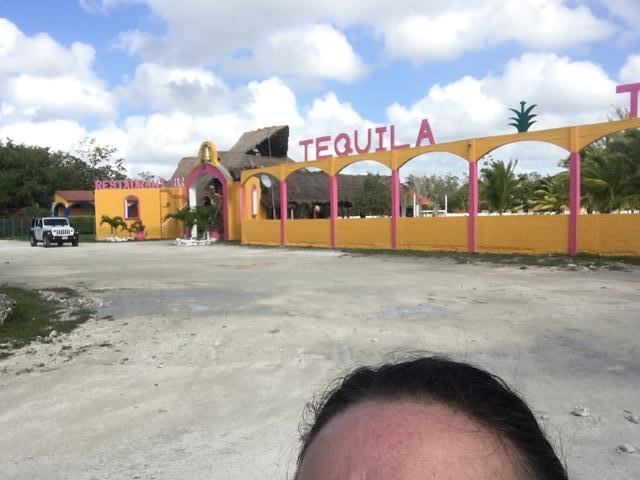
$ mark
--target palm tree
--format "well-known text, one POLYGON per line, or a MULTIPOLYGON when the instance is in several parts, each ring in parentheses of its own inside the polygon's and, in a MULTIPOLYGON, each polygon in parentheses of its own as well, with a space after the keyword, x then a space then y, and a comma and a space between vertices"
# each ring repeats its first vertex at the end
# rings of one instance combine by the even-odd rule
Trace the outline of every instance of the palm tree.
POLYGON ((106 223, 110 226, 111 232, 111 236, 114 236, 118 228, 122 228, 124 230, 128 230, 128 226, 124 220, 121 216, 110 217, 104 213, 101 218, 100 226, 106 223))
POLYGON ((480 193, 481 197, 488 205, 490 210, 495 211, 501 214, 506 211, 518 208, 517 201, 517 195, 519 187, 519 183, 515 173, 515 168, 518 162, 517 160, 511 160, 506 164, 501 160, 491 160, 488 166, 481 169, 481 176, 480 193))
POLYGON ((581 180, 588 208, 604 212, 610 212, 615 210, 633 208, 640 208, 640 130, 629 130, 622 133, 608 137, 586 149, 583 155, 582 172, 581 180))
POLYGON ((533 204, 533 210, 543 212, 552 212, 561 213, 567 206, 569 202, 569 193, 568 184, 569 186, 568 172, 561 172, 553 176, 549 175, 541 180, 538 188, 534 191, 533 204))

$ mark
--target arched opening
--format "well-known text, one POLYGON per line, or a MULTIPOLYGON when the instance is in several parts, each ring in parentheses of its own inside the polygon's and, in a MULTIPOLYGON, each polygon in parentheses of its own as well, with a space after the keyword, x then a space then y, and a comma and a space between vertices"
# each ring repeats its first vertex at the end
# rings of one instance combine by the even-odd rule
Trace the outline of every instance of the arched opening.
POLYGON ((312 167, 306 167, 293 172, 286 178, 287 188, 287 200, 289 211, 289 215, 286 222, 285 238, 288 245, 305 246, 319 246, 326 247, 332 245, 331 226, 331 179, 323 170, 312 167))
MULTIPOLYGON (((230 177, 226 171, 222 171, 221 167, 212 165, 212 163, 203 163, 192 171, 185 181, 185 187, 188 207, 195 212, 197 223, 191 228, 191 237, 214 235, 226 239, 228 238, 228 215, 227 192, 227 183, 230 177), (199 229, 198 222, 201 224, 199 229)), ((209 144, 205 143, 201 148, 201 152, 210 152, 209 144)))
POLYGON ((57 203, 54 207, 52 212, 53 216, 60 217, 65 217, 67 212, 66 210, 66 206, 62 203, 57 203))
POLYGON ((124 205, 124 220, 140 220, 140 203, 138 197, 130 195, 125 198, 124 205))
POLYGON ((344 219, 365 218, 378 218, 389 217, 391 213, 391 170, 386 166, 376 161, 366 160, 361 160, 350 164, 339 171, 337 177, 338 189, 338 198, 341 205, 339 216, 344 219))
POLYGON ((444 152, 430 152, 413 158, 404 163, 399 170, 401 182, 401 216, 398 221, 398 248, 404 249, 466 251, 468 247, 469 185, 468 173, 470 164, 463 158, 453 154, 444 152))
POLYGON ((454 154, 442 152, 432 152, 412 158, 401 166, 399 170, 402 183, 401 216, 414 218, 455 215, 466 215, 468 211, 468 161, 454 154))
POLYGON ((569 174, 568 151, 550 143, 527 141, 508 144, 495 149, 488 153, 478 160, 479 178, 479 200, 481 214, 488 215, 536 213, 567 213, 569 206, 569 174))
POLYGON ((337 197, 339 201, 339 213, 335 229, 335 246, 340 247, 367 248, 389 248, 393 247, 392 236, 391 214, 392 202, 392 173, 389 167, 378 162, 369 160, 360 160, 342 168, 336 176, 337 188, 337 197))
POLYGON ((308 167, 296 171, 289 175, 286 180, 288 185, 287 189, 288 201, 291 213, 289 218, 294 219, 327 219, 330 215, 330 179, 328 175, 320 169, 312 167, 308 167))
POLYGON ((281 204, 282 196, 282 182, 269 172, 258 172, 245 179, 242 192, 245 197, 240 199, 244 206, 242 226, 242 243, 252 244, 281 245, 284 232, 282 224, 282 214, 286 218, 288 214, 288 209, 287 205, 284 212, 281 204))
POLYGON ((508 144, 495 149, 478 160, 479 184, 479 211, 477 222, 477 249, 481 252, 522 252, 567 253, 569 249, 569 174, 568 151, 550 143, 528 141, 508 144))

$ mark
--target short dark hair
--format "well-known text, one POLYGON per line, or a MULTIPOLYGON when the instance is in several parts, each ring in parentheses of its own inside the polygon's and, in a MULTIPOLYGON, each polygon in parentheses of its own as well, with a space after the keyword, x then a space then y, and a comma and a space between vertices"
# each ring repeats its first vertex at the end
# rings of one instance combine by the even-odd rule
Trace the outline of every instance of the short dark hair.
POLYGON ((453 361, 443 356, 433 356, 374 367, 360 367, 338 380, 335 386, 329 388, 320 399, 307 405, 307 414, 311 414, 311 420, 301 431, 302 444, 297 463, 299 472, 308 448, 323 427, 334 417, 354 405, 371 400, 395 401, 400 400, 412 400, 441 403, 467 415, 496 434, 499 439, 505 440, 517 456, 526 476, 533 480, 567 480, 567 473, 525 401, 500 378, 483 369, 468 363, 453 361))

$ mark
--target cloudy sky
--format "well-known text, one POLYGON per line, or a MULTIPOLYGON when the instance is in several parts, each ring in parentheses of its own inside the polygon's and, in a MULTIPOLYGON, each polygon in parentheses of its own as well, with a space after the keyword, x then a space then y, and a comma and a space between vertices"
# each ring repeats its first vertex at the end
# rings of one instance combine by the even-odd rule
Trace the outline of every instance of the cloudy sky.
MULTIPOLYGON (((536 129, 608 120, 617 106, 629 106, 628 95, 615 95, 616 84, 640 82, 640 0, 325 0, 319 3, 296 0, 0 0, 0 138, 73 152, 82 138, 89 136, 118 148, 132 176, 143 170, 168 177, 181 157, 194 154, 202 140, 211 139, 223 150, 230 147, 245 130, 286 123, 291 129, 289 156, 303 159, 302 139, 395 123, 400 142, 414 142, 421 118, 428 118, 438 141, 510 132, 508 107, 516 107, 522 99, 539 105, 536 129)), ((536 144, 525 144, 496 151, 495 158, 519 158, 521 170, 553 171, 563 152, 536 144)), ((426 158, 420 170, 462 172, 464 162, 446 157, 426 158)))

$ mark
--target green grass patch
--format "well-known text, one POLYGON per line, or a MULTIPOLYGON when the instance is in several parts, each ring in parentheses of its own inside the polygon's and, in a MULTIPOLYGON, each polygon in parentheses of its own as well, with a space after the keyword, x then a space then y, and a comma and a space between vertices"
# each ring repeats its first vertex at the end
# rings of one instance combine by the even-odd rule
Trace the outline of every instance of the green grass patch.
POLYGON ((60 294, 61 299, 45 299, 36 291, 2 285, 0 289, 0 293, 8 295, 15 303, 14 309, 0 328, 0 354, 0 358, 10 355, 12 350, 27 345, 39 337, 46 338, 52 330, 62 333, 69 333, 79 325, 85 322, 95 314, 95 309, 84 306, 75 307, 69 313, 66 320, 62 321, 61 316, 64 298, 79 297, 78 292, 72 289, 62 287, 47 289, 60 294))

